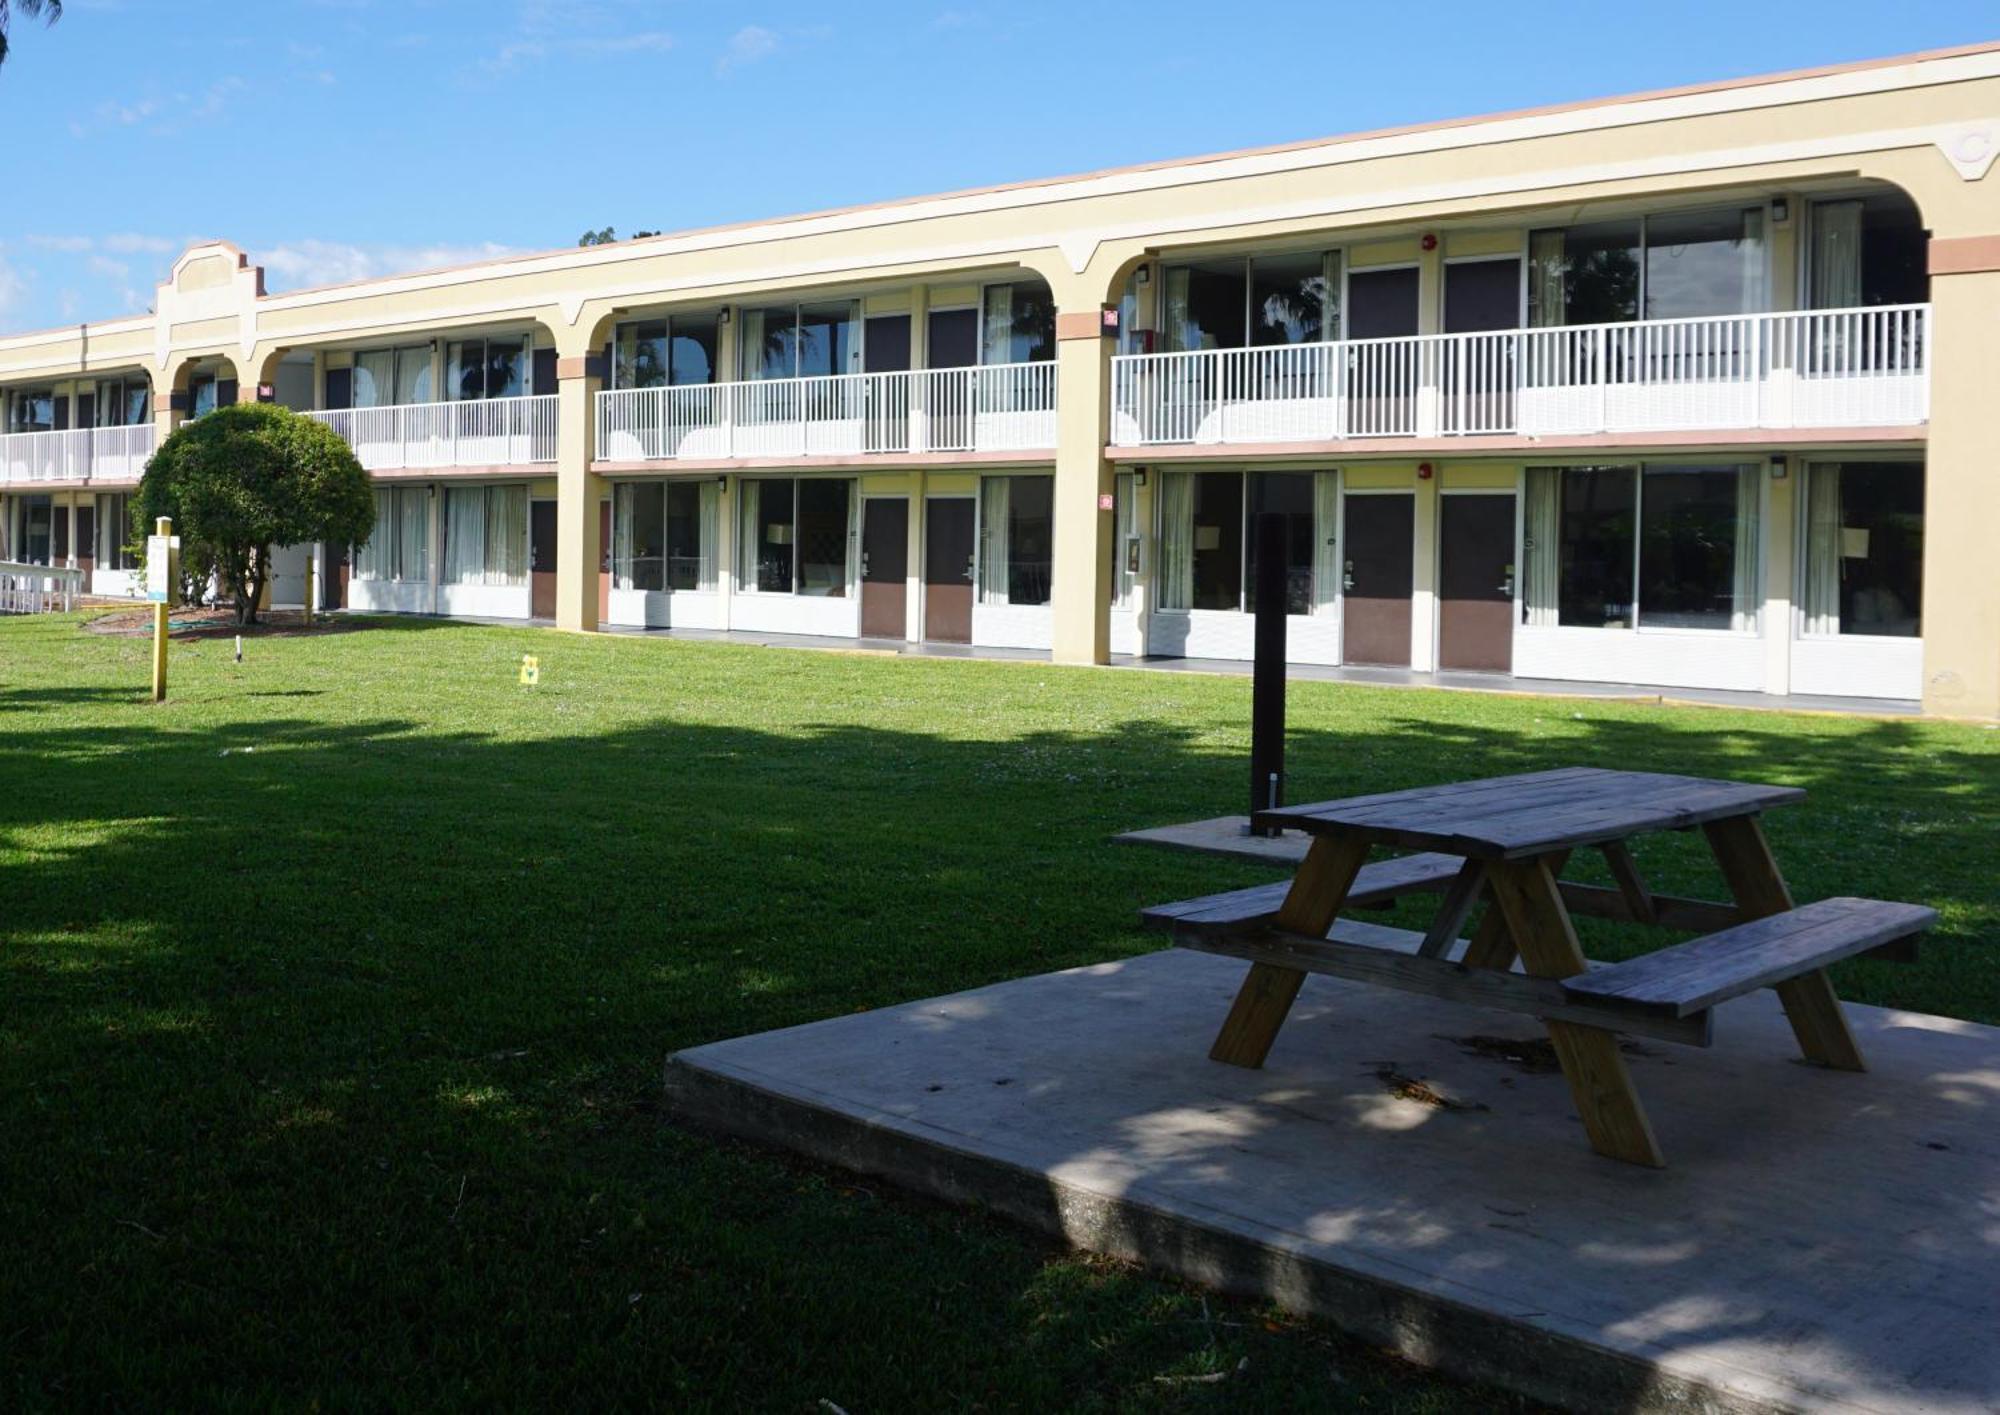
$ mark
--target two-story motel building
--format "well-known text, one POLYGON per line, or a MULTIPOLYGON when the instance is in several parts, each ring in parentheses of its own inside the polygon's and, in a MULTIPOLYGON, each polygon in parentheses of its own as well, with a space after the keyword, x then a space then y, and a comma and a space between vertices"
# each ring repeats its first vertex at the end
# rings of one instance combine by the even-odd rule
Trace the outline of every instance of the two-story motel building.
POLYGON ((1291 656, 1298 661, 1915 702, 1944 714, 2000 716, 2000 179, 2000 43, 1947 52, 984 189, 273 295, 233 246, 200 244, 179 257, 150 315, 0 339, 0 558, 81 566, 102 594, 128 588, 125 501, 159 435, 220 402, 263 397, 313 412, 352 444, 378 485, 379 525, 366 547, 285 551, 277 599, 302 594, 304 557, 320 555, 326 604, 367 610, 929 641, 1035 649, 1081 664, 1121 655, 1247 657, 1254 517, 1286 516, 1291 656))

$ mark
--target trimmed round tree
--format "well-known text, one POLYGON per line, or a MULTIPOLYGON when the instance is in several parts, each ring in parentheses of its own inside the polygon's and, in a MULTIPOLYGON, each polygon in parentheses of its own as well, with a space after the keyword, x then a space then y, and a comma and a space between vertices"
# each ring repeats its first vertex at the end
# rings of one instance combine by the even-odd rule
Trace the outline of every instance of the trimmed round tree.
POLYGON ((276 547, 315 542, 350 544, 365 542, 375 526, 375 501, 368 477, 349 447, 326 425, 275 404, 242 404, 223 407, 181 426, 157 449, 146 466, 135 500, 136 532, 143 535, 158 516, 170 516, 182 541, 184 563, 210 564, 223 592, 234 598, 239 623, 254 623, 276 547))

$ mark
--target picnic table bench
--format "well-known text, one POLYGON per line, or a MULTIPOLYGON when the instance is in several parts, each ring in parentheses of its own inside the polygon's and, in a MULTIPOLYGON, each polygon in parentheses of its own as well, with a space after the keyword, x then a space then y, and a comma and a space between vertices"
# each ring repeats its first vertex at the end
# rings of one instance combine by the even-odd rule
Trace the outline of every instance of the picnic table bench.
POLYGON ((1865 1067, 1825 969, 1864 951, 1905 958, 1937 915, 1923 906, 1846 897, 1795 905, 1758 822, 1764 810, 1804 799, 1797 788, 1593 768, 1568 768, 1263 811, 1258 823, 1305 830, 1313 841, 1294 879, 1148 908, 1140 917, 1181 946, 1245 959, 1253 965, 1210 1052, 1214 1060, 1261 1067, 1307 973, 1321 973, 1541 1017, 1595 1150, 1614 1158, 1657 1167, 1665 1162, 1616 1040, 1619 1032, 1700 1047, 1710 1044, 1715 1006, 1761 987, 1775 988, 1806 1060, 1854 1072, 1865 1067), (1648 831, 1701 829, 1733 897, 1729 903, 1654 894, 1638 871, 1628 841, 1648 831), (1572 923, 1578 914, 1705 934, 1621 963, 1593 966, 1583 956, 1572 923), (1426 931, 1391 929, 1344 916, 1420 893, 1440 896, 1426 931), (1601 851, 1615 885, 1608 888, 1559 878, 1578 849, 1601 851), (1370 863, 1371 851, 1384 846, 1418 852, 1370 863), (1482 899, 1488 905, 1468 939, 1459 937, 1482 899))

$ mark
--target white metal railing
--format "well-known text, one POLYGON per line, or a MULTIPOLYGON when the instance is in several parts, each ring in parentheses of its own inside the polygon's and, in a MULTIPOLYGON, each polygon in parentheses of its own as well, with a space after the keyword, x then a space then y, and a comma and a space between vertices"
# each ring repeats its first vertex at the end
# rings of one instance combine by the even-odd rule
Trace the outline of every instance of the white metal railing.
POLYGON ((1929 413, 1930 306, 1906 305, 1347 341, 1264 348, 1117 356, 1113 361, 1112 442, 1117 445, 1214 444, 1504 434, 1525 436, 1737 428, 1803 428, 1919 424, 1929 413))
POLYGON ((1056 376, 1052 360, 1001 365, 606 391, 597 394, 597 457, 611 461, 680 460, 1054 449, 1056 436, 1056 376))
POLYGON ((83 589, 83 572, 79 569, 0 561, 0 613, 33 613, 72 610, 83 589))
POLYGON ((505 466, 554 462, 557 444, 557 395, 547 395, 383 406, 312 412, 308 415, 327 424, 352 447, 365 470, 383 470, 462 466, 505 466))
POLYGON ((155 447, 156 430, 154 423, 120 426, 0 435, 0 483, 83 480, 137 480, 155 447))

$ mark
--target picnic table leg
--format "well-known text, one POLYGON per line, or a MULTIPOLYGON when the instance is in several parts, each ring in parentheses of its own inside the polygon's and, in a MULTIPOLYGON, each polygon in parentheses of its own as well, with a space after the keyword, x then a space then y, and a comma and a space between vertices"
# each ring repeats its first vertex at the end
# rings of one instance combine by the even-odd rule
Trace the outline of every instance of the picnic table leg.
MULTIPOLYGON (((1503 912, 1494 898, 1489 884, 1486 892, 1487 906, 1471 938, 1461 962, 1468 967, 1481 967, 1509 971, 1518 953, 1503 912)), ((1547 857, 1551 877, 1559 878, 1571 852, 1565 850, 1547 857)))
MULTIPOLYGON (((1665 1164, 1614 1033, 1596 1027, 1544 1018, 1551 1041, 1594 1150, 1608 1157, 1655 1168, 1665 1164)), ((1584 972, 1586 964, 1547 858, 1496 864, 1490 873, 1491 889, 1528 974, 1539 977, 1562 978, 1584 972)))
MULTIPOLYGON (((1755 815, 1708 822, 1702 829, 1741 913, 1746 920, 1770 916, 1793 908, 1793 899, 1755 815)), ((1820 969, 1779 984, 1775 988, 1806 1060, 1835 1069, 1862 1072, 1867 1068, 1825 969, 1820 969)))
MULTIPOLYGON (((1322 937, 1331 927, 1369 852, 1369 843, 1363 837, 1316 836, 1274 920, 1280 929, 1322 937)), ((1209 1053, 1212 1060, 1254 1069, 1261 1066, 1303 982, 1303 971, 1254 962, 1209 1053)))

